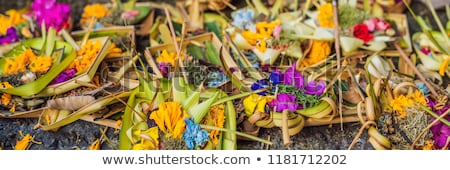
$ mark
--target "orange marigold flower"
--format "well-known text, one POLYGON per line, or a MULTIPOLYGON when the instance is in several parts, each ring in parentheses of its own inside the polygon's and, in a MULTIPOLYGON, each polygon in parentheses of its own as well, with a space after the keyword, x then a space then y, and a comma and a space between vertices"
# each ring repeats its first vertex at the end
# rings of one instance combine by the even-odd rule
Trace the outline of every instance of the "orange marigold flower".
POLYGON ((3 73, 3 75, 7 75, 16 74, 18 73, 17 64, 13 59, 7 58, 5 60, 5 67, 3 73))
POLYGON ((313 40, 310 53, 309 53, 308 57, 303 60, 302 63, 304 66, 308 66, 313 65, 325 59, 331 53, 331 49, 330 42, 326 41, 318 40, 313 40))
MULTIPOLYGON (((203 124, 211 125, 216 127, 223 128, 225 120, 224 108, 224 104, 219 104, 221 105, 216 105, 211 107, 209 111, 204 120, 203 124)), ((213 144, 216 145, 219 143, 219 139, 218 137, 220 133, 220 131, 218 130, 211 130, 209 134, 209 138, 212 139, 213 144)))
POLYGON ((41 144, 41 142, 38 142, 34 141, 33 137, 29 134, 23 135, 22 131, 19 131, 19 135, 23 137, 21 140, 17 140, 16 143, 15 147, 14 145, 14 150, 25 150, 29 148, 30 144, 30 142, 38 144, 41 144))
POLYGON ((88 18, 97 17, 95 18, 100 19, 108 15, 109 11, 108 10, 104 5, 97 3, 94 4, 85 6, 83 11, 82 18, 88 18))
POLYGON ((1 104, 5 106, 8 106, 10 104, 11 100, 11 95, 6 93, 3 93, 1 97, 1 104))
POLYGON ((93 41, 88 41, 81 49, 77 51, 78 58, 74 60, 74 62, 68 67, 70 68, 74 68, 76 69, 78 73, 87 70, 91 65, 97 56, 102 47, 100 42, 99 41, 91 42, 93 41))
POLYGON ((153 112, 150 116, 150 119, 154 120, 158 126, 160 130, 164 132, 168 137, 171 137, 181 139, 183 133, 185 128, 185 123, 184 119, 189 117, 187 113, 183 108, 182 110, 181 104, 177 102, 164 102, 160 104, 159 103, 158 110, 153 112))

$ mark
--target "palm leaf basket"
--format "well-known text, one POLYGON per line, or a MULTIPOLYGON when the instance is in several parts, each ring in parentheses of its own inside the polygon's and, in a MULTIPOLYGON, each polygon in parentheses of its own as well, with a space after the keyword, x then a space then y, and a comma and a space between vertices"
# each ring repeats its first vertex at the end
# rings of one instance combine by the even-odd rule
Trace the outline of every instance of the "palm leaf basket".
POLYGON ((43 89, 40 93, 35 96, 38 97, 44 97, 56 95, 61 94, 81 86, 83 85, 82 83, 90 83, 95 74, 100 64, 103 60, 104 59, 111 44, 108 37, 100 37, 102 38, 97 38, 89 39, 89 41, 99 41, 102 47, 101 48, 94 60, 92 64, 84 71, 80 73, 76 73, 78 74, 73 78, 67 81, 61 83, 55 84, 50 85, 43 89))
MULTIPOLYGON (((229 56, 231 55, 223 50, 222 49, 222 44, 221 42, 214 33, 210 32, 211 33, 207 33, 199 35, 186 38, 182 43, 183 47, 180 49, 185 49, 189 46, 187 45, 196 44, 207 44, 204 42, 211 42, 212 46, 214 49, 216 54, 225 55, 225 56, 229 56)), ((147 62, 152 69, 152 70, 156 77, 160 78, 164 77, 163 76, 155 60, 155 56, 163 50, 166 50, 171 52, 175 52, 175 48, 173 44, 163 44, 161 45, 153 46, 146 49, 145 54, 145 58, 147 62)), ((210 58, 206 57, 206 61, 211 63, 218 67, 222 67, 225 69, 227 69, 222 66, 223 65, 219 59, 220 58, 210 58)), ((213 87, 217 88, 221 86, 229 82, 230 81, 225 81, 213 87)))
MULTIPOLYGON (((0 89, 1 92, 24 97, 31 97, 39 93, 49 85, 53 79, 68 66, 76 58, 76 54, 72 46, 67 43, 60 41, 56 41, 54 49, 55 49, 52 56, 55 64, 53 64, 49 71, 44 75, 40 77, 36 80, 30 83, 17 87, 6 89, 0 89), (57 63, 60 58, 61 62, 57 63)), ((5 58, 11 57, 13 58, 19 54, 23 52, 24 48, 42 49, 44 42, 41 38, 38 39, 31 39, 23 41, 10 51, 6 53, 4 57, 0 58, 0 73, 4 73, 3 72, 5 65, 5 58)))

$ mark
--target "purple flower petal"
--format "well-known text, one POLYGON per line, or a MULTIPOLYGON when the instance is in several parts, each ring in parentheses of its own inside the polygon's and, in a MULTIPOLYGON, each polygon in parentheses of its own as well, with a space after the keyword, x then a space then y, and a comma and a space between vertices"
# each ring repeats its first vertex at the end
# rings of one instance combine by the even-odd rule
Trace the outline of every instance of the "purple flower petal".
POLYGON ((51 84, 56 84, 68 81, 68 80, 72 79, 77 72, 76 69, 72 68, 73 69, 67 69, 62 72, 53 80, 51 84))
POLYGON ((15 42, 19 40, 19 37, 15 28, 13 27, 9 27, 6 32, 6 35, 0 35, 0 45, 3 44, 7 44, 15 42))
POLYGON ((58 31, 62 29, 66 26, 68 25, 68 21, 70 17, 70 7, 68 4, 64 3, 58 3, 57 4, 55 0, 35 0, 32 5, 32 11, 36 20, 37 23, 40 27, 43 22, 47 23, 46 24, 46 29, 53 27, 58 31))
POLYGON ((294 112, 297 110, 298 106, 298 105, 296 102, 296 96, 292 94, 288 94, 282 93, 278 95, 276 99, 272 100, 269 104, 271 108, 275 108, 276 106, 276 112, 281 112, 286 109, 291 110, 289 111, 294 112))
POLYGON ((322 95, 326 87, 326 83, 325 85, 324 81, 314 82, 316 81, 313 81, 309 82, 305 89, 305 93, 311 95, 315 95, 319 96, 322 95))
POLYGON ((163 76, 164 77, 168 77, 171 69, 171 64, 169 63, 168 63, 163 62, 159 63, 159 69, 161 73, 163 76))
POLYGON ((296 70, 296 66, 294 63, 291 67, 286 70, 284 74, 284 79, 283 79, 284 84, 288 85, 292 85, 297 88, 300 89, 304 89, 304 79, 302 75, 299 71, 296 70))

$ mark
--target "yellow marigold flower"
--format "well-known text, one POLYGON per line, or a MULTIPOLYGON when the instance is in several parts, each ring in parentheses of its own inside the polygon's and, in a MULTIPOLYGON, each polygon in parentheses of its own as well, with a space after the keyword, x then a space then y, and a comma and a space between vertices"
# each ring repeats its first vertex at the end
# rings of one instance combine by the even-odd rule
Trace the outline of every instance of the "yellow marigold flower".
POLYGON ((4 75, 16 74, 20 72, 24 72, 26 69, 26 67, 30 62, 31 61, 35 60, 37 56, 34 54, 32 50, 28 48, 24 52, 17 56, 13 59, 11 58, 7 58, 5 59, 6 63, 5 64, 5 68, 3 72, 4 75))
POLYGON ((133 145, 132 150, 158 150, 159 141, 158 127, 152 127, 141 133, 140 130, 138 135, 140 136, 140 142, 133 145))
POLYGON ((104 5, 97 3, 94 4, 85 6, 84 10, 83 11, 82 17, 84 18, 88 18, 97 17, 95 18, 100 19, 108 15, 109 11, 108 10, 104 5))
POLYGON ((38 57, 30 63, 29 69, 33 72, 45 73, 49 70, 53 63, 53 58, 48 56, 46 57, 42 57, 40 56, 38 57))
POLYGON ((17 140, 15 145, 14 150, 24 150, 28 149, 29 145, 30 147, 30 142, 36 143, 37 144, 41 144, 41 142, 38 142, 34 141, 33 137, 29 134, 23 135, 22 131, 19 131, 19 135, 23 137, 21 140, 17 140))
POLYGON ((1 97, 1 104, 5 106, 8 106, 10 104, 11 100, 11 95, 6 93, 3 93, 1 97))
POLYGON ((83 45, 81 49, 77 51, 78 58, 74 60, 74 62, 68 67, 71 68, 75 68, 79 74, 80 71, 81 72, 82 72, 89 68, 97 56, 98 52, 100 51, 102 47, 100 42, 99 41, 91 42, 93 41, 89 41, 84 45, 83 45))
POLYGON ((265 21, 264 22, 260 22, 256 24, 256 33, 249 30, 243 31, 241 35, 245 38, 248 43, 254 46, 256 45, 256 47, 259 51, 264 52, 266 51, 267 45, 266 40, 270 38, 272 35, 273 31, 276 26, 281 24, 281 20, 276 20, 269 23, 265 21))
MULTIPOLYGON (((216 105, 211 107, 209 111, 204 120, 203 124, 210 125, 221 128, 223 128, 225 120, 224 108, 224 104, 219 104, 221 105, 216 105)), ((211 130, 209 133, 209 137, 212 141, 215 147, 219 142, 219 140, 218 136, 220 133, 220 131, 218 130, 211 130)))
POLYGON ((410 95, 410 97, 412 100, 417 102, 421 104, 426 106, 427 104, 427 103, 422 91, 420 90, 416 90, 415 92, 410 95))
POLYGON ((100 141, 101 140, 97 139, 90 145, 89 150, 100 150, 100 141))
POLYGON ((332 4, 330 3, 326 3, 326 4, 319 6, 318 9, 319 12, 318 17, 319 26, 321 27, 328 28, 334 28, 333 13, 332 4))
POLYGON ((390 102, 390 104, 389 104, 393 109, 395 112, 396 110, 400 117, 401 118, 405 118, 407 113, 406 111, 406 107, 410 107, 414 106, 414 101, 418 102, 421 104, 426 105, 426 101, 421 91, 415 91, 414 93, 407 95, 401 95, 390 102))
POLYGON ((0 33, 1 35, 5 35, 8 28, 27 21, 23 18, 23 14, 27 11, 23 10, 15 10, 13 9, 11 10, 6 11, 6 15, 8 16, 2 15, 0 15, 0 23, 3 23, 1 24, 0 25, 0 33))
POLYGON ((110 49, 109 48, 108 53, 106 57, 109 58, 121 56, 122 54, 123 53, 121 48, 117 47, 115 43, 112 43, 110 49))
POLYGON ((8 82, 1 82, 0 85, 1 83, 1 88, 5 88, 6 89, 11 88, 15 88, 8 82))
POLYGON ((281 20, 276 20, 269 23, 264 21, 265 22, 260 22, 256 24, 256 29, 258 33, 266 38, 267 38, 271 37, 272 34, 274 29, 276 26, 281 24, 281 20))
POLYGON ((14 113, 16 108, 16 103, 12 104, 14 105, 8 110, 12 113, 14 113))
POLYGON ((158 110, 153 112, 150 116, 150 119, 154 120, 158 126, 160 130, 170 137, 181 139, 183 131, 184 131, 185 127, 185 123, 184 119, 189 117, 186 111, 181 108, 181 104, 180 104, 176 102, 164 102, 160 104, 159 103, 158 110))
MULTIPOLYGON (((169 63, 173 66, 175 66, 175 64, 178 58, 177 59, 177 54, 174 52, 168 52, 168 51, 164 49, 161 54, 161 55, 156 58, 156 61, 159 63, 169 63)), ((183 58, 182 59, 183 61, 183 58)))
POLYGON ((423 145, 422 150, 433 150, 434 146, 434 142, 430 139, 427 139, 425 142, 424 147, 423 145))
POLYGON ((310 53, 309 53, 308 57, 303 60, 302 63, 305 66, 309 66, 317 63, 327 58, 327 56, 331 53, 331 49, 330 42, 326 41, 318 40, 313 40, 310 53))
POLYGON ((444 60, 440 66, 439 73, 442 77, 443 76, 445 75, 445 71, 447 70, 450 58, 449 56, 445 55, 444 58, 444 60))
POLYGON ((252 45, 256 45, 258 41, 263 40, 264 40, 265 37, 263 35, 256 33, 253 32, 249 30, 242 32, 242 36, 246 39, 248 43, 252 45))
POLYGON ((7 58, 5 60, 5 67, 3 73, 3 75, 7 75, 16 74, 18 73, 18 69, 17 64, 13 59, 7 58))
POLYGON ((265 112, 265 105, 269 102, 267 97, 256 94, 251 94, 251 95, 247 97, 243 100, 243 104, 246 115, 249 117, 256 111, 261 112, 265 112))

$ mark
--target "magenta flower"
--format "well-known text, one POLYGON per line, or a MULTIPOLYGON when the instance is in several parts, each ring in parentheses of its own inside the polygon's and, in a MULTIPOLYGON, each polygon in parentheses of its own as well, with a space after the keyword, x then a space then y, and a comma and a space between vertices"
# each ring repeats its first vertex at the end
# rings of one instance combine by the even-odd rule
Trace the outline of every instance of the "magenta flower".
POLYGON ((323 94, 326 87, 326 86, 325 82, 321 80, 322 81, 317 82, 313 81, 309 82, 305 88, 305 93, 311 95, 315 95, 319 96, 323 94))
POLYGON ((276 112, 281 112, 286 109, 291 110, 289 111, 294 112, 297 110, 298 106, 297 102, 296 101, 296 96, 293 94, 288 94, 282 93, 277 95, 276 99, 272 100, 269 104, 271 108, 275 108, 276 106, 276 112))
POLYGON ((159 64, 159 69, 160 71, 163 76, 164 77, 168 77, 172 66, 171 65, 170 63, 162 62, 160 63, 159 64))
POLYGON ((431 50, 427 48, 421 48, 421 52, 425 54, 425 55, 429 55, 431 52, 431 50))
POLYGON ((72 79, 77 72, 76 69, 72 68, 73 69, 67 69, 62 72, 53 80, 51 84, 56 84, 64 82, 69 80, 72 79))
POLYGON ((15 28, 13 27, 9 27, 6 32, 6 35, 0 35, 0 45, 7 44, 15 42, 19 40, 19 37, 15 28))
POLYGON ((46 29, 52 27, 56 29, 58 31, 68 26, 68 21, 70 17, 70 7, 68 4, 64 3, 56 3, 56 0, 35 0, 31 6, 33 14, 35 18, 38 25, 41 26, 41 25, 44 21, 46 25, 46 29))
POLYGON ((284 74, 283 83, 287 85, 292 85, 297 88, 302 89, 304 89, 304 79, 302 75, 299 71, 296 70, 296 66, 294 63, 291 67, 286 70, 284 74))
MULTIPOLYGON (((430 128, 432 129, 430 129, 433 135, 434 142, 434 146, 436 149, 440 149, 444 147, 448 138, 450 137, 450 127, 440 121, 439 121, 430 128)), ((448 105, 442 108, 443 109, 438 110, 432 109, 439 115, 441 115, 449 109, 450 109, 450 105, 448 105)), ((436 103, 433 99, 429 98, 428 99, 428 104, 431 108, 435 108, 436 103)), ((445 119, 449 121, 450 121, 450 116, 446 116, 445 119)), ((434 121, 435 119, 434 117, 430 118, 434 121)))

